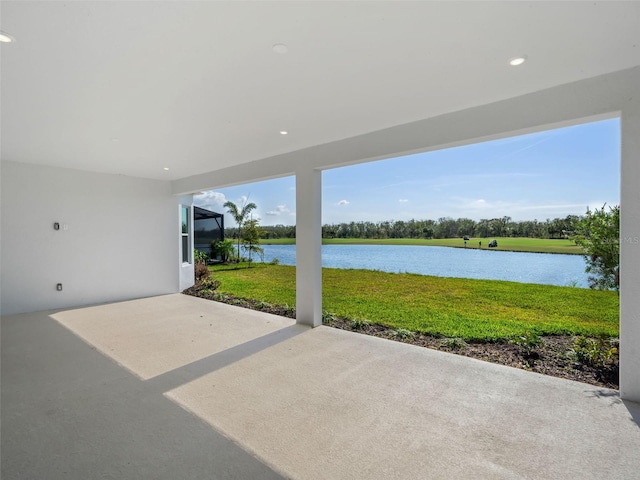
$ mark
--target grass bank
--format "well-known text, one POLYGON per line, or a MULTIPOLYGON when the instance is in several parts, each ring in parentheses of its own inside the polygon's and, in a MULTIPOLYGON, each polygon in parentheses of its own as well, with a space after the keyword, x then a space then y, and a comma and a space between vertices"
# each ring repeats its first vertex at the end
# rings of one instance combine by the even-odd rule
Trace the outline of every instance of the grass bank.
MULTIPOLYGON (((532 331, 540 335, 558 335, 619 336, 619 298, 616 292, 499 281, 445 278, 410 274, 397 274, 366 270, 323 269, 323 309, 336 315, 348 318, 361 318, 393 328, 401 328, 434 336, 455 337, 470 341, 495 341, 523 335, 532 331)), ((221 282, 220 292, 273 304, 294 306, 295 302, 295 266, 255 264, 251 269, 239 268, 233 265, 212 267, 214 278, 221 282)))
MULTIPOLYGON (((467 248, 478 248, 501 251, 515 251, 537 253, 582 254, 583 250, 571 240, 561 239, 545 239, 518 237, 496 237, 499 247, 488 249, 488 243, 495 238, 473 238, 467 242, 467 248), (481 248, 479 242, 483 243, 481 248)), ((351 244, 374 245, 405 245, 428 246, 439 246, 465 248, 463 239, 371 239, 341 238, 339 239, 323 239, 323 244, 351 244)), ((261 244, 270 245, 284 245, 295 244, 295 239, 284 238, 276 239, 261 240, 261 244)))

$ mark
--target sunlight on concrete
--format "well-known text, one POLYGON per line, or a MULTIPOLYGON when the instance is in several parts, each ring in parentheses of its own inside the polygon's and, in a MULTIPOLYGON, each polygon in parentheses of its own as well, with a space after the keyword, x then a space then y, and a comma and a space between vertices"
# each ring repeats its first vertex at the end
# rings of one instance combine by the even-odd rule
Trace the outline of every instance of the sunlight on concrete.
POLYGON ((244 309, 239 309, 228 305, 179 294, 169 295, 65 311, 50 316, 87 342, 142 379, 148 379, 179 368, 193 362, 295 324, 294 320, 244 309))
POLYGON ((619 472, 622 478, 640 468, 636 453, 640 450, 640 430, 614 391, 410 345, 320 326, 170 391, 166 395, 219 430, 287 478, 321 479, 339 478, 593 478, 619 472))

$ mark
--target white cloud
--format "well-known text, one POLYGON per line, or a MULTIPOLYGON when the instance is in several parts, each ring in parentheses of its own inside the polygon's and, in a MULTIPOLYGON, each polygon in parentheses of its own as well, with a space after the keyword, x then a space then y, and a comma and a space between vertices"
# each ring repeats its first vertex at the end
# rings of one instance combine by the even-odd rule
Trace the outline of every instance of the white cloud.
POLYGON ((342 200, 338 202, 338 205, 348 205, 350 202, 346 200, 342 200))
POLYGON ((292 213, 288 207, 284 204, 276 206, 276 209, 269 211, 266 212, 267 215, 272 216, 279 216, 283 214, 290 213, 292 213))
POLYGON ((399 203, 406 203, 410 201, 407 199, 399 199, 399 201, 398 199, 399 203))
POLYGON ((205 209, 214 211, 220 213, 224 213, 226 208, 222 207, 227 200, 224 194, 219 192, 212 191, 208 191, 198 195, 194 195, 194 205, 205 209))

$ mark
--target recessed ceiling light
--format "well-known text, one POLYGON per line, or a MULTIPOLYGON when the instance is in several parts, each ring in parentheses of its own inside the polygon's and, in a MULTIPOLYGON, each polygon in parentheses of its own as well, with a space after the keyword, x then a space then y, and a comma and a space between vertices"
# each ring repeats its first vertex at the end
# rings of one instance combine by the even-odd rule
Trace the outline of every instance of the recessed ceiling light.
POLYGON ((509 64, 512 66, 518 66, 522 64, 527 60, 527 56, 525 55, 520 56, 514 57, 509 60, 509 64))
POLYGON ((289 132, 285 130, 281 130, 279 133, 282 135, 288 135, 289 132))
POLYGON ((169 169, 169 167, 164 167, 163 169, 166 171, 170 170, 169 169))
POLYGON ((15 42, 15 38, 3 32, 0 32, 0 42, 5 43, 10 43, 15 42))
POLYGON ((288 48, 287 45, 279 43, 278 44, 274 44, 272 48, 275 53, 281 54, 285 54, 288 52, 288 48))

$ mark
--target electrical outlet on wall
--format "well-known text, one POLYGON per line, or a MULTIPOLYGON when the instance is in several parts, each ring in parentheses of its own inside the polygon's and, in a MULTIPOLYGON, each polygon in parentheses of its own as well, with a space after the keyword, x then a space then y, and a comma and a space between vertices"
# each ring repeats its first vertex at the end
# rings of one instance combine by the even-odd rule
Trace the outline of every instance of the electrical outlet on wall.
POLYGON ((58 291, 62 291, 63 288, 62 283, 58 283, 56 286, 56 290, 58 291))

